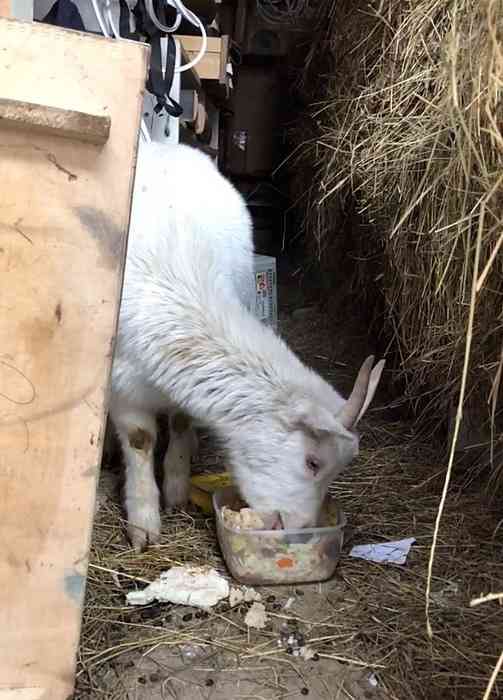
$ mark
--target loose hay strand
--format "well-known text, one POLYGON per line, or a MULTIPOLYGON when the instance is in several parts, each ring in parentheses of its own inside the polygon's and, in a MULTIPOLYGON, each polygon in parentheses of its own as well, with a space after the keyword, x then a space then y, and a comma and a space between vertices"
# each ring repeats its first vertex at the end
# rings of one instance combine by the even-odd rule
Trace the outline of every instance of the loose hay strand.
POLYGON ((447 468, 436 520, 428 565, 425 602, 425 612, 427 632, 431 640, 433 633, 430 621, 430 603, 431 585, 434 560, 441 520, 444 509, 450 482, 455 456, 455 452, 462 420, 471 350, 477 293, 477 284, 481 245, 485 214, 485 207, 482 207, 480 217, 475 251, 468 325, 466 333, 465 355, 457 410, 454 429, 447 468))
POLYGON ((500 672, 503 665, 503 651, 502 651, 492 673, 490 678, 486 689, 484 693, 483 700, 489 700, 491 694, 496 682, 497 677, 500 672))

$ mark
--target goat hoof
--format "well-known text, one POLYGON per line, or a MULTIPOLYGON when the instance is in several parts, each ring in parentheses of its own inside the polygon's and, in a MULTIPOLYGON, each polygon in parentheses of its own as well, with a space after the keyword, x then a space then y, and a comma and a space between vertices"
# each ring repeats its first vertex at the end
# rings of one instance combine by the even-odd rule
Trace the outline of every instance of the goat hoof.
POLYGON ((146 550, 149 546, 158 543, 160 536, 160 532, 148 531, 142 530, 136 526, 129 526, 128 531, 128 537, 135 552, 140 553, 146 550))
POLYGON ((136 514, 136 517, 128 523, 128 537, 135 551, 140 552, 144 551, 149 545, 155 544, 159 541, 161 528, 160 515, 158 511, 151 509, 145 509, 141 514, 136 514))
POLYGON ((187 480, 174 480, 165 483, 163 488, 164 504, 165 508, 168 512, 175 508, 185 507, 188 503, 190 486, 187 480))

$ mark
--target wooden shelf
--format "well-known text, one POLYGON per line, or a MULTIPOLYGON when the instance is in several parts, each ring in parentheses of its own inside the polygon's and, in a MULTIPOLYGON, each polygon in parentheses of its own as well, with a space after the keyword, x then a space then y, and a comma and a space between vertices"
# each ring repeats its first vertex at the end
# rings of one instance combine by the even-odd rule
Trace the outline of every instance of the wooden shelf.
MULTIPOLYGON (((180 74, 181 80, 181 89, 190 89, 198 91, 201 89, 201 81, 195 67, 185 71, 180 74)), ((175 37, 180 41, 181 57, 181 61, 182 65, 189 63, 192 59, 184 47, 178 36, 175 37)))

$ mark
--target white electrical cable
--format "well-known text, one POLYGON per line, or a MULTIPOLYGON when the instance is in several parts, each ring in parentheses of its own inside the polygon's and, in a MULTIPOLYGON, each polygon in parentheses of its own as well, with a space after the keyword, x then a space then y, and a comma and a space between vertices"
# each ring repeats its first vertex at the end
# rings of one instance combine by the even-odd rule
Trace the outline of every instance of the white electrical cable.
POLYGON ((177 69, 174 70, 179 73, 189 70, 199 63, 205 54, 207 49, 207 35, 204 26, 199 18, 191 11, 186 8, 181 0, 172 0, 176 8, 181 15, 194 26, 198 27, 201 33, 202 43, 199 52, 193 60, 186 64, 182 65, 177 69))
POLYGON ((111 4, 111 0, 105 0, 105 7, 106 17, 108 21, 111 30, 116 39, 121 39, 120 34, 114 23, 114 20, 112 15, 111 4))
POLYGON ((102 32, 105 37, 110 37, 100 10, 98 6, 98 0, 91 0, 95 15, 99 25, 102 32))
POLYGON ((153 0, 145 0, 146 8, 150 18, 157 28, 165 32, 171 33, 177 30, 181 23, 182 18, 182 14, 177 11, 177 15, 174 24, 170 27, 162 24, 156 15, 154 9, 153 4, 153 0))
MULTIPOLYGON (((198 53, 194 59, 188 63, 175 68, 175 73, 180 73, 188 70, 194 67, 202 59, 206 52, 207 48, 207 35, 201 20, 190 10, 185 6, 182 0, 171 0, 171 6, 177 11, 177 19, 172 27, 167 27, 161 23, 155 13, 153 5, 153 0, 145 0, 146 9, 152 22, 162 31, 169 33, 176 31, 180 25, 183 18, 198 28, 201 33, 202 39, 202 44, 198 53)), ((168 0, 164 0, 169 5, 168 0)))
MULTIPOLYGON (((199 52, 193 60, 176 68, 174 72, 179 73, 189 70, 200 62, 205 54, 207 49, 207 35, 204 26, 199 18, 192 11, 187 8, 181 0, 171 0, 172 5, 177 13, 177 17, 174 23, 170 28, 161 23, 155 14, 153 4, 153 0, 145 0, 146 8, 150 18, 155 25, 162 31, 169 33, 176 31, 179 27, 183 17, 201 32, 202 42, 199 52)), ((109 37, 110 33, 106 26, 104 19, 98 6, 99 0, 91 0, 95 14, 101 30, 105 37, 109 37)), ((111 32, 117 39, 121 38, 113 20, 110 0, 105 0, 106 15, 111 32)), ((168 0, 165 1, 169 4, 168 0)))

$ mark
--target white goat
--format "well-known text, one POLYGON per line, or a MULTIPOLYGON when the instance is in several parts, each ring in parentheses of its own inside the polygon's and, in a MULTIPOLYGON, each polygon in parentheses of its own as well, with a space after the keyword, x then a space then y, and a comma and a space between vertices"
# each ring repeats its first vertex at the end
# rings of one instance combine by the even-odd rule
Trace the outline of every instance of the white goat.
POLYGON ((111 417, 121 442, 126 468, 126 505, 130 539, 137 549, 157 540, 160 530, 159 493, 154 479, 153 450, 156 439, 156 414, 167 411, 170 416, 170 443, 164 461, 163 499, 168 508, 184 504, 188 496, 191 457, 198 448, 193 425, 204 424, 213 429, 226 445, 230 467, 243 498, 255 509, 279 512, 285 527, 304 527, 316 523, 329 484, 358 453, 359 437, 353 430, 374 395, 384 363, 380 361, 371 373, 373 357, 364 362, 351 396, 347 402, 315 372, 305 367, 272 330, 258 321, 243 304, 245 290, 253 281, 253 249, 250 217, 242 198, 206 155, 186 146, 142 145, 137 168, 122 302, 112 374, 111 417))

